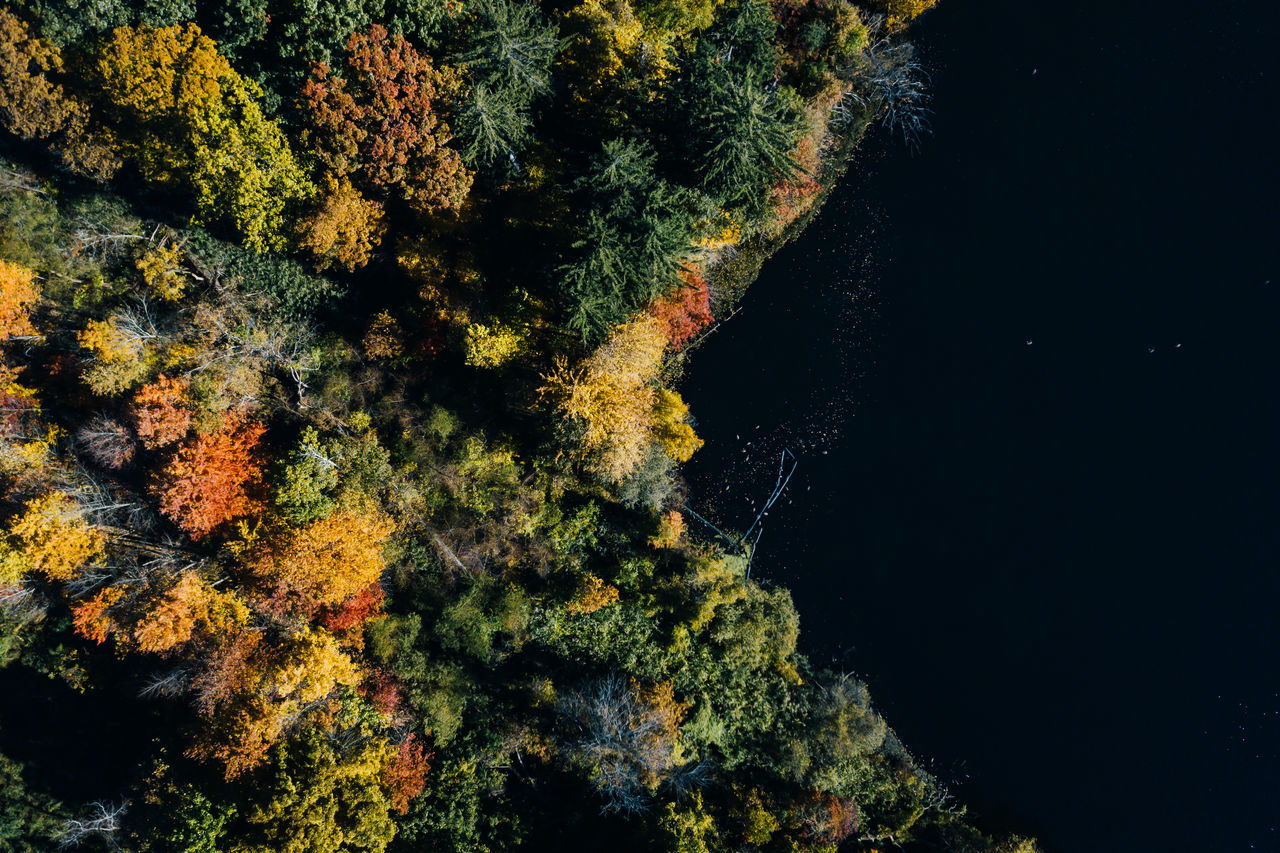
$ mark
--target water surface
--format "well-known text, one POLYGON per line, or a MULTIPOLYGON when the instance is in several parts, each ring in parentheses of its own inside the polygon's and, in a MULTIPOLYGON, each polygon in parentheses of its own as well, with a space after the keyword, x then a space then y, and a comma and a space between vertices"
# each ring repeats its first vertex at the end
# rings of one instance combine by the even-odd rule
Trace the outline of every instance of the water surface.
POLYGON ((916 34, 935 79, 935 132, 916 155, 881 138, 869 140, 854 171, 807 233, 769 262, 740 314, 699 348, 685 387, 707 444, 690 467, 696 506, 743 528, 773 484, 777 449, 789 445, 802 459, 787 497, 769 516, 755 570, 794 591, 808 652, 864 676, 896 729, 982 816, 1040 837, 1047 851, 1280 851, 1280 691, 1276 620, 1280 542, 1280 410, 1275 381, 1280 359, 1280 264, 1277 257, 1277 54, 1266 3, 1041 3, 945 0, 916 34))

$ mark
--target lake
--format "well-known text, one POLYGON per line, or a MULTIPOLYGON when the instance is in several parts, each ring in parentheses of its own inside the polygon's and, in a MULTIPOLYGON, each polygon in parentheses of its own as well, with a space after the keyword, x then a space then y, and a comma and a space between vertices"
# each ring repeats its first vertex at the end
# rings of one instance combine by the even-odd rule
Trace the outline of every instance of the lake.
POLYGON ((683 387, 707 444, 688 467, 693 507, 741 530, 772 487, 782 446, 800 456, 796 476, 767 519, 753 571, 793 591, 810 657, 863 676, 898 734, 990 825, 1038 835, 1046 851, 1280 851, 1280 670, 1277 666, 1280 533, 1279 267, 1277 54, 1268 5, 1111 2, 1050 4, 945 0, 914 33, 934 79, 934 132, 915 153, 880 133, 866 141, 851 172, 808 232, 769 261, 739 313, 699 347, 683 387))

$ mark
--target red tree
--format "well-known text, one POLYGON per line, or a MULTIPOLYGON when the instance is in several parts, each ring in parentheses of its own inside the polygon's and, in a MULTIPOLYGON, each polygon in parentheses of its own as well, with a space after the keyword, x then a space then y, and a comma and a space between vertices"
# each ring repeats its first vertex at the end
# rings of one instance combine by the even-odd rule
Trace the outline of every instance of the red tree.
POLYGON ((654 301, 649 311, 663 323, 669 342, 674 350, 678 350, 699 331, 714 320, 710 310, 710 296, 707 282, 696 269, 687 266, 680 272, 686 286, 680 288, 670 295, 654 301))
POLYGON ((164 514, 195 539, 203 539, 230 521, 261 511, 262 469, 259 447, 265 428, 262 424, 248 421, 241 414, 229 413, 218 431, 207 435, 198 435, 184 442, 156 479, 152 487, 164 514))
POLYGON ((426 751, 415 735, 409 735, 400 745, 398 752, 382 770, 382 780, 387 789, 391 807, 402 814, 407 813, 412 800, 424 790, 429 769, 431 754, 426 751))

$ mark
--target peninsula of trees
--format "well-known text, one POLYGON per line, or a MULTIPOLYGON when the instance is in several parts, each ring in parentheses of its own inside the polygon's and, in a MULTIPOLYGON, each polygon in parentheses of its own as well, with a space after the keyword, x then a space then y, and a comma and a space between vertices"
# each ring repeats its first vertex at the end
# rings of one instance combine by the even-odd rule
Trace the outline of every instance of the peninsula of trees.
POLYGON ((537 850, 810 851, 907 849, 1027 853, 1030 841, 989 839, 895 737, 856 678, 819 669, 797 651, 798 618, 787 592, 746 578, 747 555, 687 523, 678 467, 703 444, 674 382, 690 347, 728 311, 769 253, 805 225, 870 125, 911 136, 922 130, 924 89, 905 31, 926 0, 264 0, 19 0, 0 7, 0 753, 0 851, 75 849, 170 853, 350 853, 537 850))

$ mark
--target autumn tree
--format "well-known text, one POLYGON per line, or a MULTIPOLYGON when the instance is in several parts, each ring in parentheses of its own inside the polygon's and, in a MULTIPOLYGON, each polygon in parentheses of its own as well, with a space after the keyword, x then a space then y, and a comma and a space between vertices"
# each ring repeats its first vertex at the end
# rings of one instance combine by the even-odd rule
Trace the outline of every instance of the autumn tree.
POLYGON ((307 612, 325 604, 338 604, 378 581, 385 569, 382 546, 394 529, 393 521, 380 512, 371 510, 360 512, 343 510, 303 527, 289 530, 254 562, 253 571, 285 597, 295 598, 307 612))
POLYGON ((222 764, 227 779, 235 778, 263 763, 288 726, 304 713, 318 709, 340 687, 353 687, 361 681, 358 669, 329 633, 306 628, 273 643, 243 625, 231 625, 214 636, 214 643, 206 649, 192 683, 197 710, 206 721, 206 728, 188 750, 189 756, 222 764))
POLYGON ((884 13, 890 26, 896 28, 901 27, 937 4, 937 0, 872 0, 868 4, 871 8, 884 13))
POLYGON ((40 290, 34 281, 35 275, 33 271, 19 265, 0 259, 0 343, 11 338, 33 336, 37 334, 29 316, 31 307, 37 302, 40 296, 40 290))
POLYGON ((406 814, 413 799, 420 795, 425 788, 430 765, 430 755, 416 735, 409 734, 399 745, 391 759, 384 765, 380 778, 387 791, 390 808, 402 814, 406 814))
POLYGON ((209 620, 211 608, 218 606, 219 593, 195 573, 188 571, 157 600, 147 608, 145 614, 133 627, 133 639, 140 651, 147 652, 166 652, 189 641, 198 625, 209 620))
POLYGON ((703 443, 696 435, 692 427, 688 422, 689 410, 687 405, 676 391, 663 388, 656 389, 653 410, 653 434, 665 453, 678 462, 687 462, 703 443))
POLYGON ((683 285, 650 304, 649 311, 664 324, 669 345, 677 352, 702 329, 715 320, 710 311, 710 294, 707 281, 696 269, 687 266, 679 272, 683 285))
POLYGON ((27 25, 7 8, 0 8, 0 126, 22 138, 48 140, 61 149, 64 161, 73 168, 96 177, 109 177, 120 163, 111 148, 110 134, 90 131, 89 110, 86 104, 72 96, 54 78, 64 69, 61 53, 55 45, 32 34, 27 25))
POLYGON ((299 246, 315 256, 317 270, 333 266, 352 271, 367 264, 385 229, 382 204, 364 198, 346 177, 336 178, 330 175, 323 180, 313 211, 298 224, 299 246))
POLYGON ((144 446, 150 449, 165 447, 183 438, 190 429, 193 422, 194 412, 188 402, 189 381, 182 379, 172 379, 162 374, 153 382, 143 386, 135 393, 130 408, 130 415, 136 431, 144 446))
POLYGON ((85 519, 85 513, 71 498, 60 492, 52 492, 27 501, 21 514, 11 522, 7 530, 8 538, 0 563, 0 582, 13 583, 26 571, 35 571, 53 580, 69 580, 82 567, 101 553, 106 544, 106 535, 85 519))
POLYGON ((469 191, 472 178, 457 152, 448 146, 451 132, 440 116, 440 103, 456 94, 459 84, 456 71, 436 68, 430 58, 419 53, 402 35, 389 35, 385 28, 376 24, 367 31, 353 33, 348 43, 345 77, 339 75, 323 64, 316 65, 302 91, 307 126, 302 133, 303 143, 315 152, 328 172, 337 178, 351 176, 380 191, 395 190, 422 213, 459 208, 469 191))
POLYGON ((257 249, 280 248, 285 244, 285 214, 291 205, 310 196, 313 191, 279 127, 264 116, 258 102, 261 92, 257 85, 242 78, 196 25, 162 27, 117 28, 98 54, 94 66, 96 81, 122 141, 122 150, 136 161, 146 179, 189 186, 195 191, 198 223, 230 218, 249 245, 257 249))
POLYGON ((161 511, 194 539, 204 539, 230 521, 254 514, 261 509, 262 469, 259 446, 266 427, 235 411, 226 415, 220 428, 208 434, 199 434, 183 442, 152 484, 152 490, 159 501, 161 511))
POLYGON ((392 804, 380 779, 394 752, 388 741, 369 731, 354 731, 346 740, 353 746, 343 749, 343 740, 313 729, 303 730, 275 750, 263 790, 245 807, 246 839, 234 849, 257 853, 381 853, 397 831, 389 813, 392 804))
POLYGON ((688 411, 677 393, 655 385, 666 341, 662 323, 650 314, 642 314, 616 328, 608 340, 574 368, 562 362, 548 378, 543 392, 551 397, 575 432, 575 437, 592 464, 606 480, 617 483, 639 466, 648 448, 655 442, 671 453, 686 459, 702 444, 685 421, 688 411))

